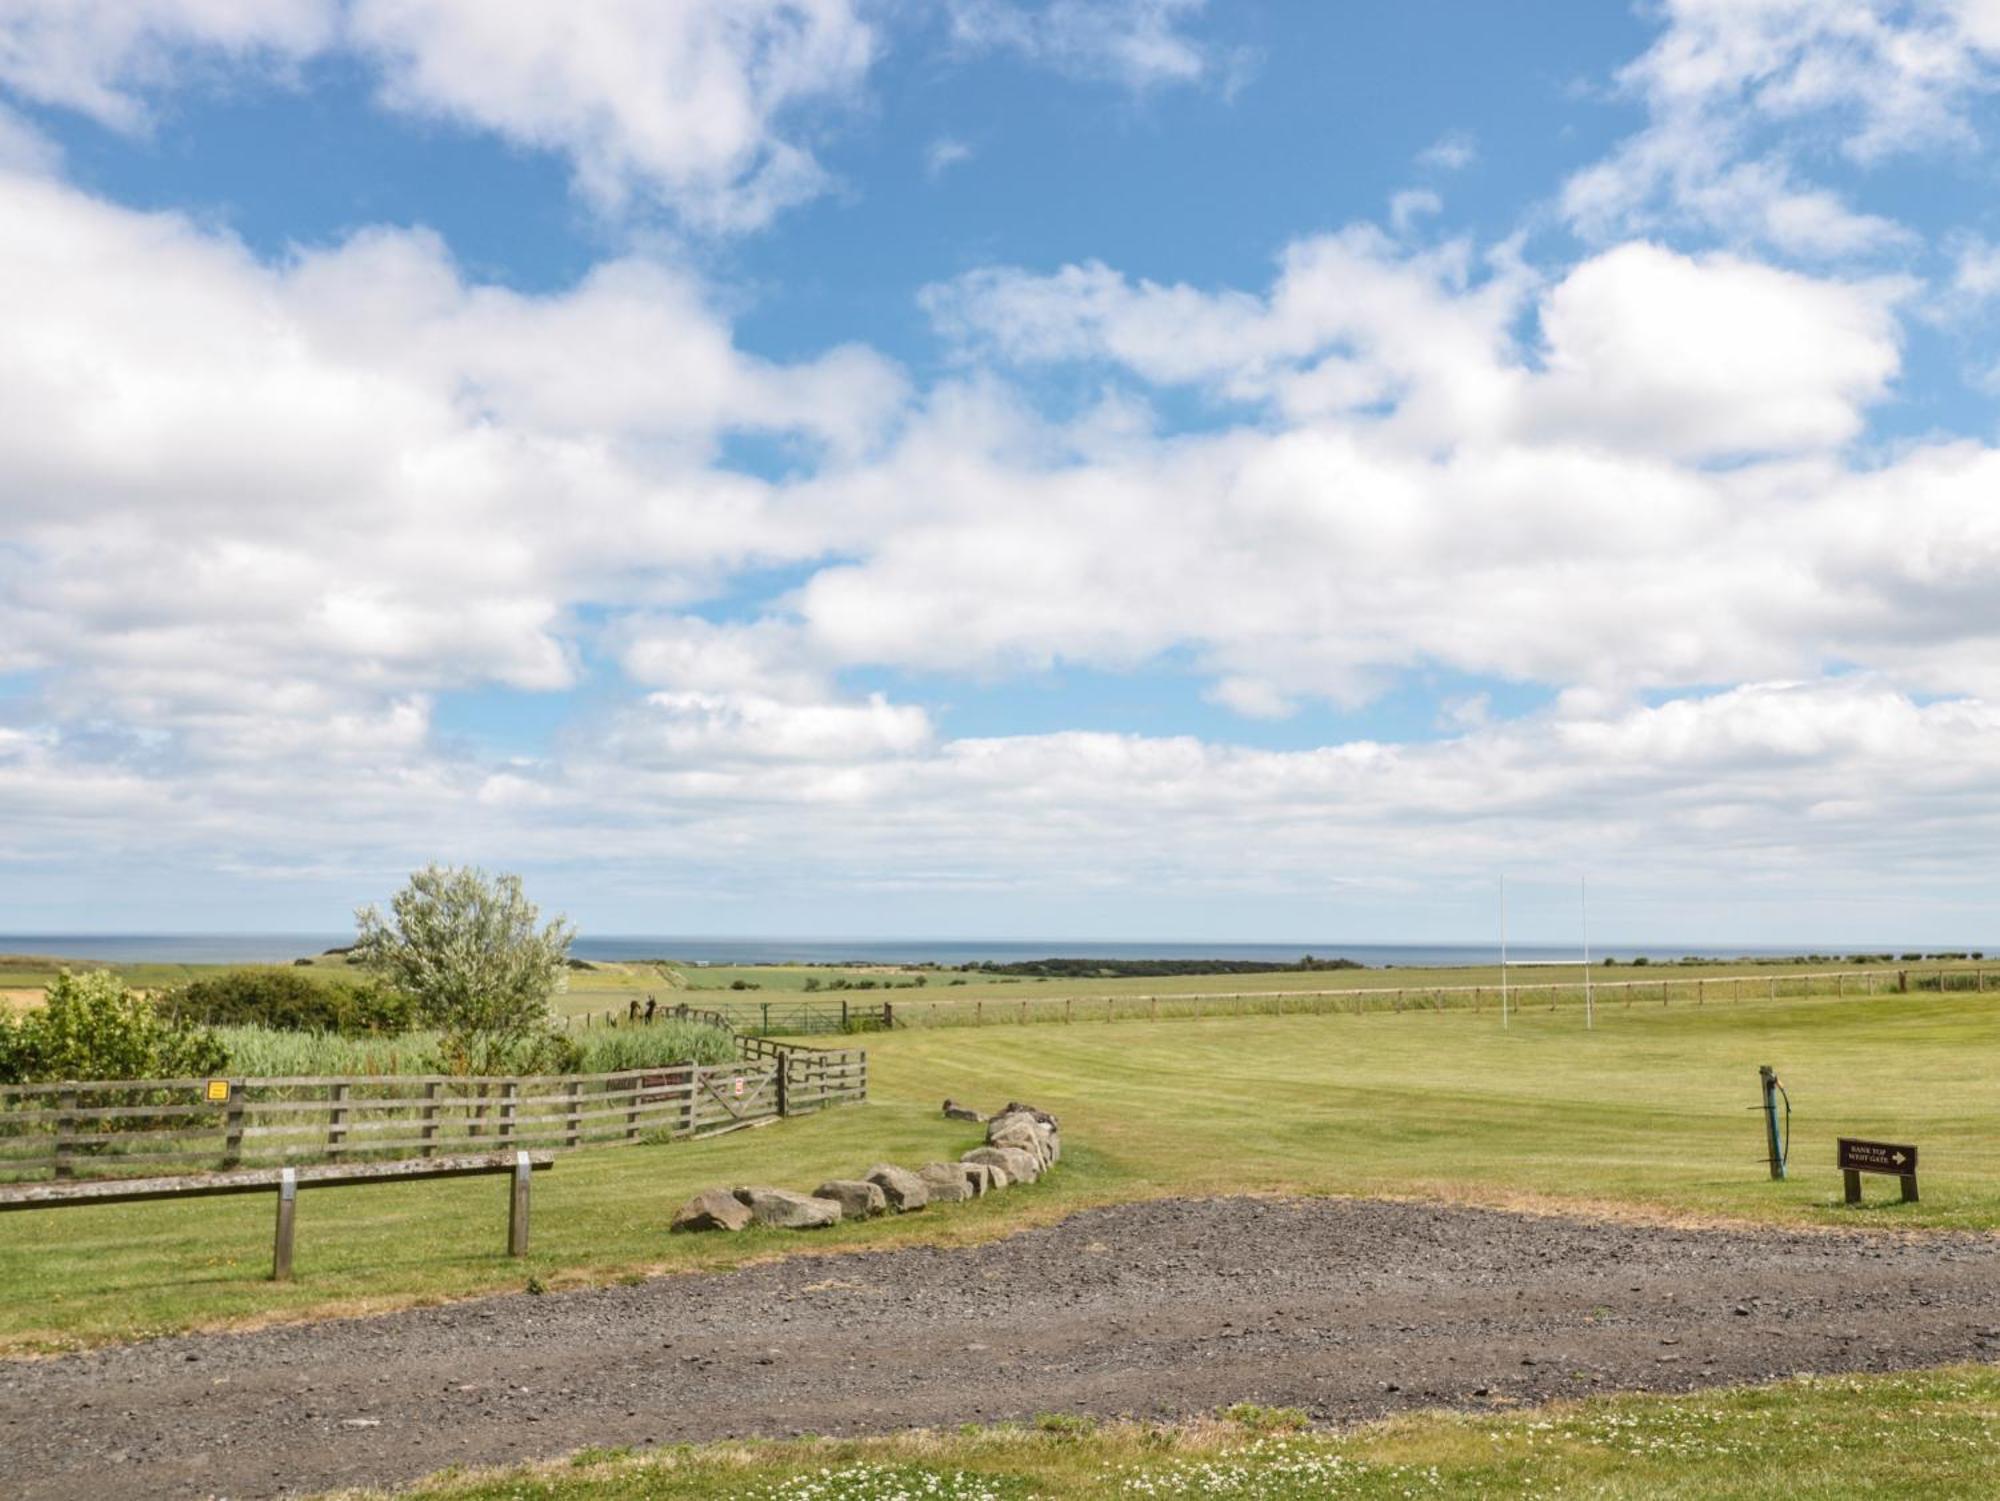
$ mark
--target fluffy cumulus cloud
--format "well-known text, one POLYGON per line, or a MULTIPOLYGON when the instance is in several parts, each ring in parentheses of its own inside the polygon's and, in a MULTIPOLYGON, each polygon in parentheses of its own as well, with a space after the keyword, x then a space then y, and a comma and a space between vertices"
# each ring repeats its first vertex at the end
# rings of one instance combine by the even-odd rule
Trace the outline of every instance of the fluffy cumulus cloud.
POLYGON ((332 0, 10 0, 0 11, 0 83, 27 100, 79 110, 119 129, 138 129, 149 120, 148 96, 188 73, 221 64, 284 68, 328 46, 338 21, 332 0))
MULTIPOLYGON (((187 215, 122 208, 66 183, 29 136, 0 159, 0 799, 1 863, 67 845, 254 868, 304 844, 336 870, 457 850, 510 861, 562 860, 583 841, 675 861, 691 881, 762 881, 803 863, 873 887, 1086 891, 1112 884, 1273 889, 1482 869, 1531 841, 1538 857, 1831 880, 1896 865, 1944 885, 2000 848, 2000 453, 1976 436, 1881 443, 1870 425, 1898 400, 1911 312, 1991 299, 1993 251, 1967 233, 1940 288, 1820 255, 1897 237, 1799 178, 1782 133, 1832 118, 1856 161, 1957 140, 2000 24, 1974 5, 1676 5, 1627 79, 1654 120, 1567 200, 1602 235, 1567 256, 1433 232, 1436 198, 1285 246, 1260 285, 1151 282, 1104 263, 977 267, 920 294, 946 360, 925 380, 861 346, 772 360, 745 351, 698 264, 663 252, 614 253, 564 289, 532 295, 474 277, 427 231, 377 227, 269 260, 187 215), (953 733, 952 692, 1070 669, 1174 674, 1211 733, 953 733), (1468 698, 1428 737, 1257 749, 1288 714, 1360 707, 1427 675, 1534 689, 1524 714, 1468 698), (565 730, 529 750, 467 746, 448 721, 458 694, 578 694, 565 730), (1685 182, 1648 176, 1678 130, 1706 150, 1685 182), (1742 229, 1701 194, 1741 191, 1760 219, 1742 229), (738 463, 744 439, 782 450, 784 465, 738 463), (1902 70, 1876 92, 1849 76, 1864 63, 1902 70)), ((833 0, 559 9, 372 0, 321 9, 153 3, 65 31, 59 6, 0 11, 0 77, 18 92, 135 128, 164 79, 218 57, 270 67, 345 45, 378 60, 392 101, 567 153, 602 202, 656 194, 711 225, 755 224, 819 181, 794 115, 852 93, 883 45, 880 12, 833 0)), ((948 13, 962 40, 1143 84, 1203 79, 1216 64, 1186 37, 1196 4, 964 4, 948 13)))
MULTIPOLYGON (((28 101, 80 111, 117 130, 141 130, 152 120, 154 99, 172 85, 249 75, 295 81, 302 64, 337 53, 357 58, 374 71, 383 104, 565 156, 585 197, 609 215, 662 207, 700 230, 735 232, 764 227, 780 210, 824 192, 833 180, 811 144, 827 119, 851 112, 864 101, 869 73, 885 47, 880 7, 865 0, 604 0, 557 6, 538 0, 10 0, 0 11, 0 84, 28 101)), ((1108 77, 1136 90, 1215 77, 1222 63, 1185 29, 1205 0, 951 0, 945 17, 952 44, 968 51, 1006 50, 1062 72, 1108 77)), ((931 156, 933 173, 964 157, 964 147, 931 156)))
POLYGON ((645 0, 616 0, 590 5, 496 4, 489 0, 351 0, 350 40, 384 66, 386 96, 399 107, 454 118, 521 142, 560 150, 575 162, 583 190, 605 207, 622 207, 635 196, 662 195, 702 225, 742 229, 766 222, 776 211, 822 190, 824 170, 789 128, 800 109, 851 98, 866 76, 877 45, 854 0, 698 0, 662 5, 645 0))
POLYGON ((467 282, 431 236, 378 230, 273 268, 178 216, 118 210, 44 178, 0 176, 0 212, 12 229, 0 247, 0 473, 8 531, 0 553, 0 672, 53 673, 48 692, 67 718, 105 717, 135 736, 131 755, 248 758, 286 749, 339 715, 370 717, 403 747, 434 692, 488 681, 530 691, 562 689, 576 674, 568 614, 582 602, 674 598, 731 569, 824 548, 824 528, 783 514, 767 485, 712 469, 713 446, 730 431, 780 432, 832 461, 875 443, 901 400, 900 377, 877 356, 850 350, 783 367, 745 357, 683 269, 636 259, 605 265, 568 292, 537 298, 467 282))
POLYGON ((575 7, 505 0, 14 0, 0 11, 0 82, 32 101, 80 110, 118 129, 137 129, 149 120, 149 100, 165 86, 207 73, 282 73, 335 50, 357 56, 378 71, 383 99, 394 108, 446 119, 568 157, 585 194, 607 211, 660 203, 705 229, 742 229, 766 223, 779 209, 821 192, 827 176, 806 143, 802 119, 856 99, 879 48, 857 0, 607 0, 575 7))
POLYGON ((1908 231, 1799 176, 1798 161, 1831 147, 1864 164, 1941 143, 1966 147, 1976 140, 1970 118, 1976 104, 2000 85, 2000 26, 1990 0, 1852 0, 1836 5, 1807 0, 1667 0, 1661 37, 1622 73, 1620 83, 1649 110, 1649 125, 1611 157, 1576 174, 1565 187, 1564 205, 1575 224, 1599 237, 1676 222, 1693 222, 1791 253, 1842 257, 1907 243, 1908 231))

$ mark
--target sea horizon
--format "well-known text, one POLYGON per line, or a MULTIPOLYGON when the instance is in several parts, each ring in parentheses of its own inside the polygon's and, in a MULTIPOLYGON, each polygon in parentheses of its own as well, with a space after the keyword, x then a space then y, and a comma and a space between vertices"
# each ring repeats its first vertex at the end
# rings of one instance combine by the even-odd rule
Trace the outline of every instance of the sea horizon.
MULTIPOLYGON (((1204 942, 1133 940, 926 938, 859 938, 609 934, 577 937, 571 956, 586 961, 623 962, 657 959, 716 965, 783 964, 933 964, 1008 963, 1050 958, 1105 959, 1209 959, 1295 963, 1304 958, 1349 959, 1371 968, 1493 965, 1502 958, 1498 941, 1352 942, 1325 940, 1279 942, 1204 942)), ((352 934, 299 932, 0 933, 0 954, 84 960, 110 963, 271 964, 312 956, 352 943, 352 934)), ((1642 943, 1592 942, 1591 960, 1763 959, 1811 954, 1835 957, 1858 954, 1963 951, 1929 945, 1642 943)), ((1579 962, 1580 945, 1526 940, 1506 945, 1510 964, 1579 962)))

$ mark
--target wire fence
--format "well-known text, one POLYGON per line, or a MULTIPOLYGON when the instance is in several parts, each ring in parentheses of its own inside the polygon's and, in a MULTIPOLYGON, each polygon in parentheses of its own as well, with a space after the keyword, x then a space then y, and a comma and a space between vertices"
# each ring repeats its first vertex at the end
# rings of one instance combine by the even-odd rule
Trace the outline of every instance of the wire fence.
MULTIPOLYGON (((1497 982, 1469 985, 1265 990, 1224 992, 1054 996, 896 1001, 890 1015, 895 1028, 965 1027, 1260 1016, 1466 1011, 1501 1014, 1504 988, 1497 982)), ((1576 978, 1505 984, 1505 1006, 1519 1011, 1723 1004, 1813 996, 1845 998, 1915 993, 1987 993, 1990 983, 1986 969, 1939 969, 1928 971, 1894 969, 1655 977, 1609 980, 1576 978)))

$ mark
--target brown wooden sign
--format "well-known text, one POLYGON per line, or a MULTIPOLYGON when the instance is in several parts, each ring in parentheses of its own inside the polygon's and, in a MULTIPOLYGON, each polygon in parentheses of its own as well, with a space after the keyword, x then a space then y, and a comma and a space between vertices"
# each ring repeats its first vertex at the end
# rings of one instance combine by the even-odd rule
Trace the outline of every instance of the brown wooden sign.
POLYGON ((1865 1172, 1895 1176, 1901 1179, 1902 1197, 1905 1202, 1918 1202, 1917 1177, 1918 1150, 1915 1145, 1877 1142, 1850 1138, 1838 1138, 1838 1165, 1843 1174, 1846 1203, 1853 1204, 1861 1202, 1860 1174, 1865 1172))

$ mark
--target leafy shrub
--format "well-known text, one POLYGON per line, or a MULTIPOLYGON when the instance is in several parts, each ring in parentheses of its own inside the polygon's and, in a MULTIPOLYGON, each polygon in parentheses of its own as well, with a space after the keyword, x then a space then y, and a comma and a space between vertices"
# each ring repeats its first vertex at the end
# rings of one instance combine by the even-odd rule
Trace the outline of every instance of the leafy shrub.
POLYGON ((46 1004, 14 1021, 0 1020, 0 1079, 13 1083, 185 1077, 218 1073, 229 1066, 227 1049, 213 1033, 161 1015, 149 999, 128 989, 108 970, 76 974, 64 969, 48 989, 46 1004))
POLYGON ((415 1001, 418 1018, 447 1032, 443 1045, 447 1071, 471 1073, 562 1071, 561 1059, 572 1046, 551 1030, 550 997, 566 986, 573 929, 562 917, 540 927, 538 908, 526 898, 519 876, 432 864, 417 872, 393 898, 387 920, 373 905, 358 910, 355 955, 415 1001))
POLYGON ((373 981, 319 980, 285 969, 238 969, 194 979, 170 992, 159 1001, 162 1012, 192 1021, 230 1025, 257 1025, 284 1030, 357 1036, 362 1035, 393 1036, 408 1031, 415 1021, 413 1000, 406 994, 373 981))

